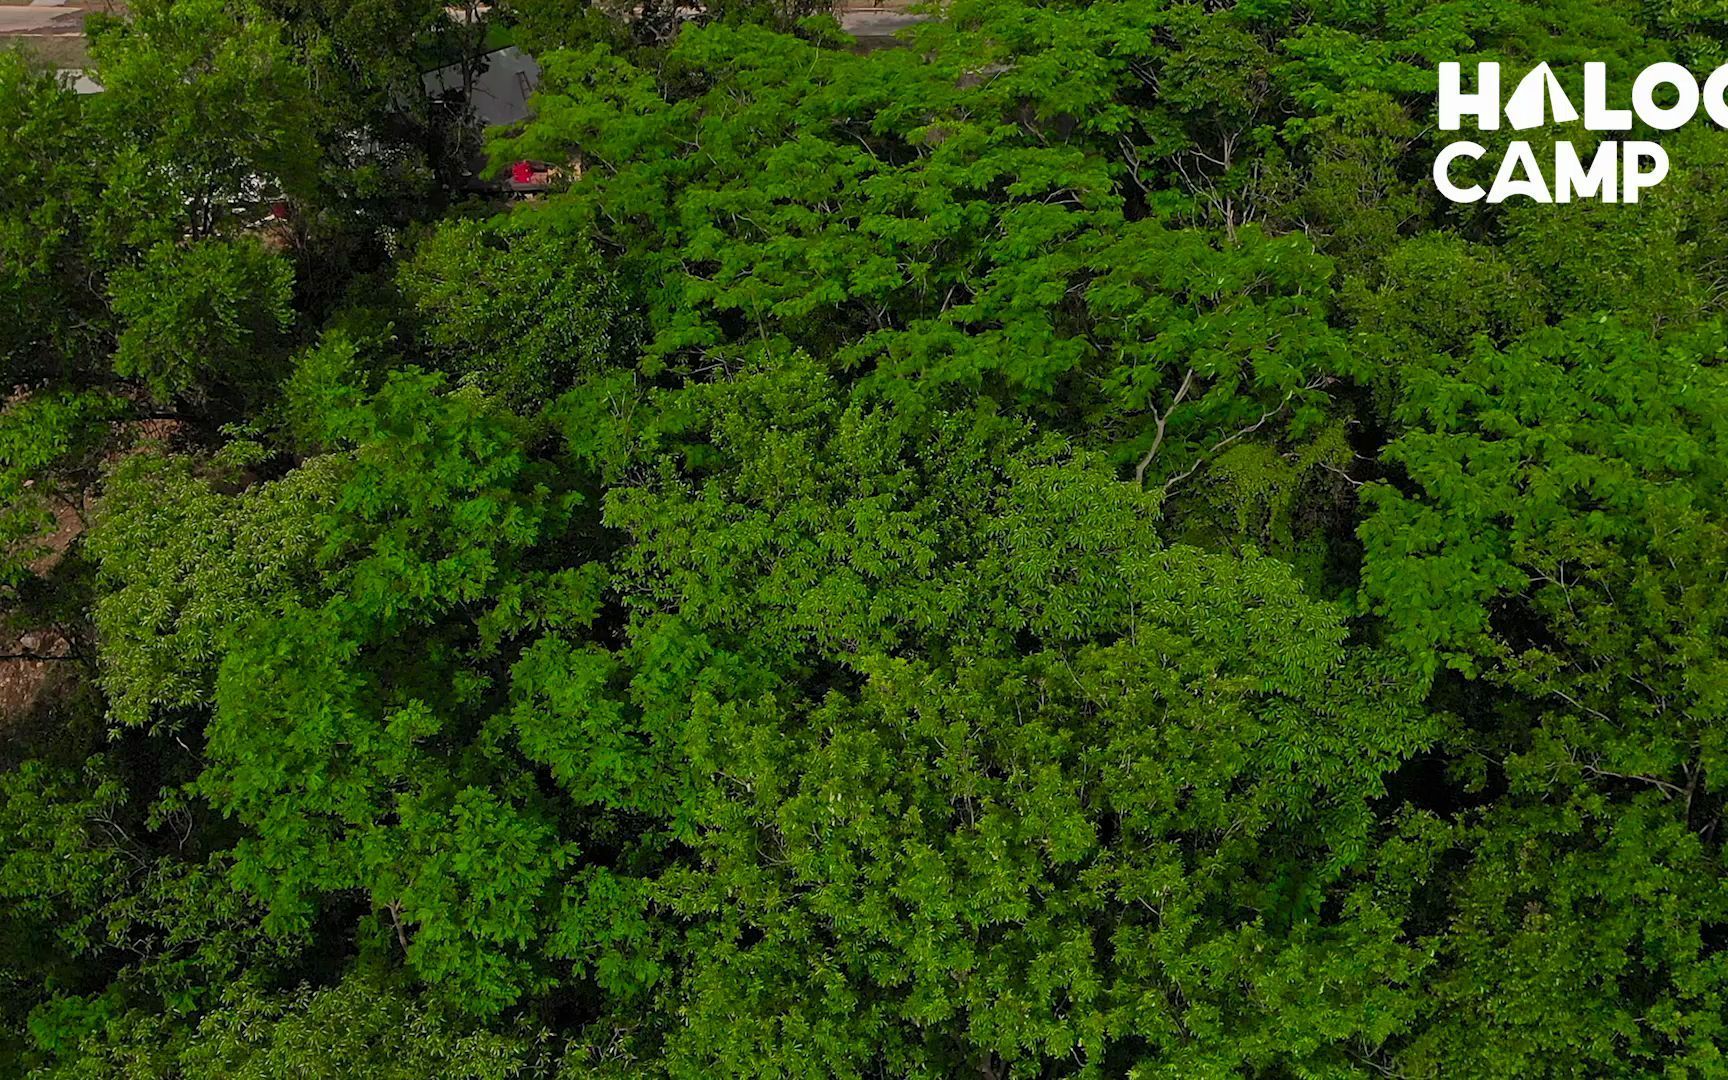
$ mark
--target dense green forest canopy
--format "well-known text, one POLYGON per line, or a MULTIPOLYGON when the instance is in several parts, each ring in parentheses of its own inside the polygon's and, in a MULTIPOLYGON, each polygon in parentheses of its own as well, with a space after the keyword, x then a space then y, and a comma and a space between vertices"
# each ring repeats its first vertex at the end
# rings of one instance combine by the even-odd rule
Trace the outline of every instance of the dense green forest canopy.
POLYGON ((1448 204, 1431 184, 1437 63, 1608 63, 1614 85, 1661 59, 1708 71, 1728 59, 1728 10, 1685 0, 946 0, 896 48, 860 49, 818 3, 738 0, 691 15, 654 0, 621 14, 585 0, 511 0, 450 15, 439 0, 139 0, 90 26, 97 94, 78 96, 22 53, 0 53, 0 1074, 49 1078, 1550 1077, 1728 1076, 1728 803, 1728 134, 1706 123, 1662 135, 1674 172, 1637 205, 1448 204), (510 42, 536 55, 544 74, 526 123, 480 134, 420 76, 510 42), (515 202, 473 181, 476 155, 557 165, 551 192, 515 202))

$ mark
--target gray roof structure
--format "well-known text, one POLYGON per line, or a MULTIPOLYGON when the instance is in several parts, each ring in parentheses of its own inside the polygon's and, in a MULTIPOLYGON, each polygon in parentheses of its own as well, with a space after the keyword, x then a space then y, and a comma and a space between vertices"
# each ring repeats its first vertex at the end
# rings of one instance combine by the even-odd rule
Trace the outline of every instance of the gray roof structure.
MULTIPOLYGON (((541 70, 534 58, 513 46, 485 54, 485 68, 475 77, 469 106, 476 119, 488 126, 519 123, 530 116, 528 99, 541 80, 541 70)), ((424 74, 423 81, 426 91, 434 99, 462 91, 462 73, 459 65, 452 65, 424 74)))

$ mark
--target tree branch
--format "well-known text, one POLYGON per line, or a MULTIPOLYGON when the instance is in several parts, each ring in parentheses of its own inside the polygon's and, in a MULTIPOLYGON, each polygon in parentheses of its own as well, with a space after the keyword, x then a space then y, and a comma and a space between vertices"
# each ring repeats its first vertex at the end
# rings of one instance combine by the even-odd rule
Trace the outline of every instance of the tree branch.
POLYGON ((1136 486, 1143 489, 1146 472, 1159 450, 1165 438, 1168 420, 1175 409, 1185 398, 1191 387, 1195 372, 1190 367, 1186 372, 1182 382, 1172 400, 1170 405, 1162 414, 1154 413, 1156 425, 1155 438, 1151 446, 1136 468, 1135 477, 1136 486))
POLYGON ((1272 418, 1283 412, 1299 391, 1317 389, 1328 381, 1326 376, 1320 376, 1303 386, 1291 389, 1277 405, 1263 413, 1254 423, 1220 440, 1199 456, 1188 469, 1166 481, 1163 494, 1168 495, 1175 485, 1192 475, 1214 454, 1237 441, 1259 430, 1272 418))

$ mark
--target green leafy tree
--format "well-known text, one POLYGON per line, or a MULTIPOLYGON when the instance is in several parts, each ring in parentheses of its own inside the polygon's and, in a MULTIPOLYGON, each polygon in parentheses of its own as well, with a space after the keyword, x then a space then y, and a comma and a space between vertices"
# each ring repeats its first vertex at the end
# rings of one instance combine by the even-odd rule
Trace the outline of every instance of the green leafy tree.
POLYGON ((280 352, 280 337, 291 324, 292 266, 253 240, 201 240, 183 248, 167 242, 150 249, 138 266, 115 273, 112 288, 112 305, 121 325, 113 361, 117 375, 142 382, 156 398, 166 401, 195 392, 205 393, 268 388, 275 369, 270 354, 280 352))
POLYGON ((552 158, 574 147, 599 167, 565 198, 622 250, 627 272, 649 282, 647 372, 667 363, 689 371, 769 341, 788 341, 837 366, 865 370, 872 390, 886 398, 939 400, 965 386, 1096 438, 1164 484, 1278 417, 1311 426, 1327 409, 1323 387, 1348 361, 1326 318, 1332 267, 1300 237, 1272 237, 1246 224, 1217 232, 1147 216, 1120 193, 1118 163, 1079 136, 1051 140, 1039 124, 1018 121, 1026 93, 1009 78, 976 84, 967 73, 983 61, 959 39, 926 65, 901 52, 853 56, 756 28, 715 26, 685 32, 667 53, 667 66, 706 73, 703 89, 688 98, 605 48, 549 56, 540 115, 507 152, 552 158))
POLYGON ((280 25, 255 9, 206 0, 148 0, 132 7, 126 20, 97 21, 91 34, 95 76, 106 89, 90 103, 91 123, 108 160, 95 213, 99 237, 110 254, 231 232, 257 219, 272 199, 310 183, 317 152, 305 74, 296 66, 280 36, 280 25))
POLYGON ((601 259, 581 232, 543 223, 530 215, 449 223, 427 238, 400 270, 400 285, 419 317, 424 345, 441 367, 519 407, 541 406, 569 387, 579 376, 608 365, 626 342, 613 338, 627 328, 620 292, 601 259))
POLYGON ((61 1063, 40 1073, 55 1080, 116 1076, 170 1076, 209 1080, 269 1080, 306 1075, 306 1071, 376 1080, 422 1080, 432 1076, 477 1080, 497 1080, 546 1073, 547 1054, 529 1031, 500 1034, 474 1030, 423 1008, 391 978, 372 971, 355 971, 333 986, 275 993, 243 981, 233 984, 195 1027, 175 1027, 144 1011, 120 1012, 108 1003, 65 1000, 53 1013, 74 1047, 61 1063))
POLYGON ((538 590, 560 582, 528 561, 532 546, 561 532, 577 497, 523 451, 514 420, 470 394, 440 395, 435 377, 410 372, 393 375, 375 395, 327 418, 327 435, 348 461, 312 539, 326 596, 284 600, 234 641, 221 658, 199 792, 251 834, 238 846, 235 879, 269 905, 271 926, 305 928, 328 895, 357 890, 388 923, 391 947, 399 945, 415 969, 476 1011, 496 1011, 547 980, 533 953, 561 870, 577 848, 557 835, 532 778, 474 741, 476 723, 493 697, 501 639, 537 626, 538 590))
POLYGON ((1602 317, 1535 332, 1503 350, 1481 343, 1456 364, 1408 371, 1398 415, 1409 427, 1385 452, 1403 475, 1366 493, 1364 595, 1428 678, 1449 670, 1500 692, 1456 688, 1455 767, 1472 786, 1502 788, 1505 796, 1458 821, 1455 843, 1471 860, 1455 881, 1451 923, 1435 942, 1448 974, 1436 985, 1438 1018, 1415 1054, 1433 1069, 1467 1061, 1475 1071, 1524 1071, 1563 1046, 1606 1069, 1619 1062, 1683 1060, 1702 1070, 1713 1066, 1721 1033, 1719 966, 1707 944, 1728 917, 1716 843, 1726 667, 1722 656, 1722 418, 1728 399, 1717 327, 1660 340, 1602 317))
POLYGON ((79 207, 80 196, 88 190, 89 148, 83 143, 79 100, 48 71, 37 68, 20 51, 0 50, 0 112, 14 134, 0 148, 0 370, 5 372, 7 385, 43 377, 63 377, 87 365, 92 344, 89 324, 98 302, 78 273, 86 237, 79 207))
POLYGON ((1360 876, 1382 775, 1431 737, 1428 722, 1389 686, 1381 659, 1345 650, 1339 609, 1310 601, 1282 564, 1162 545, 1152 501, 1116 481, 1100 461, 984 410, 935 417, 846 403, 811 365, 789 362, 696 391, 654 483, 612 494, 607 519, 633 536, 625 557, 637 650, 653 660, 632 683, 645 723, 668 708, 690 767, 694 864, 668 868, 649 894, 681 927, 663 1049, 635 1039, 642 1068, 673 1075, 1099 1075, 1341 1068, 1354 1040, 1377 1046, 1411 1007, 1403 992, 1426 964, 1398 938, 1396 915, 1360 876))
POLYGON ((1572 93, 1583 62, 1604 62, 1617 89, 1654 60, 1714 63, 1720 18, 1699 4, 1418 0, 1399 5, 952 0, 892 48, 861 53, 807 3, 615 4, 523 0, 461 17, 419 0, 152 0, 91 26, 102 95, 81 98, 1 55, 0 298, 0 637, 65 625, 70 691, 0 675, 0 1072, 56 1077, 1616 1077, 1725 1075, 1723 804, 1725 481, 1723 133, 1703 123, 1666 135, 1673 175, 1639 205, 1450 205, 1431 191, 1437 62, 1556 63, 1572 93), (444 198, 459 135, 428 107, 421 73, 512 37, 545 66, 534 119, 497 141, 494 159, 574 162, 568 183, 519 205, 444 198))

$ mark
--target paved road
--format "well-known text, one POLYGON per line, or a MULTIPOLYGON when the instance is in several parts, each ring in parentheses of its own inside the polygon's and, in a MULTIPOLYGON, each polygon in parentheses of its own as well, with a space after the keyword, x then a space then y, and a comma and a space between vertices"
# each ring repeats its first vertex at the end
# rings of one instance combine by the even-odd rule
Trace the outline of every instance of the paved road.
MULTIPOLYGON (((68 0, 35 0, 30 6, 0 5, 0 34, 77 34, 81 29, 83 12, 80 8, 63 6, 68 0)), ((920 21, 923 17, 890 10, 855 10, 842 13, 839 20, 848 33, 861 37, 888 37, 897 31, 920 21)))
POLYGON ((853 10, 840 13, 838 19, 843 29, 857 39, 866 48, 877 48, 896 44, 895 33, 924 20, 927 16, 909 14, 895 11, 853 10))
POLYGON ((28 6, 0 6, 0 34, 77 34, 81 30, 83 15, 82 9, 48 5, 34 5, 28 6))
POLYGON ((928 16, 886 11, 849 11, 841 13, 839 20, 844 29, 855 35, 866 34, 887 34, 925 20, 928 16))

